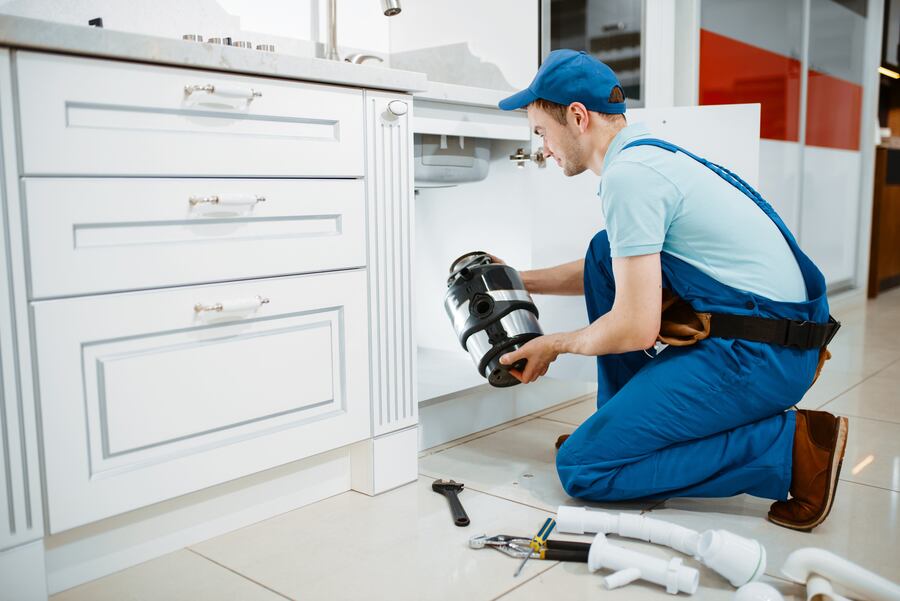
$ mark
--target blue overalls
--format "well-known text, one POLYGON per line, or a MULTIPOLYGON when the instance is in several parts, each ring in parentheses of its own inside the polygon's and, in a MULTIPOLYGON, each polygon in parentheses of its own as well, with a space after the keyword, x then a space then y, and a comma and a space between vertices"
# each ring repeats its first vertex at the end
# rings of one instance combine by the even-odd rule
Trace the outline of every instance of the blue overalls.
MULTIPOLYGON (((685 496, 720 497, 743 493, 784 501, 790 488, 795 414, 784 410, 799 402, 812 382, 818 362, 819 349, 800 349, 758 342, 710 337, 690 346, 670 347, 653 359, 641 351, 597 357, 598 381, 597 411, 566 440, 557 454, 557 469, 562 485, 571 496, 597 501, 685 496)), ((622 148, 649 145, 690 156, 739 189, 773 220, 787 241, 800 267, 807 290, 807 302, 779 302, 722 284, 691 265, 667 253, 661 252, 662 285, 690 303, 697 312, 725 313, 826 323, 829 315, 824 276, 800 249, 795 239, 773 208, 752 188, 728 170, 660 139, 637 139, 622 148)), ((609 241, 605 230, 595 235, 587 252, 584 268, 584 289, 590 322, 611 310, 615 294, 609 241)))

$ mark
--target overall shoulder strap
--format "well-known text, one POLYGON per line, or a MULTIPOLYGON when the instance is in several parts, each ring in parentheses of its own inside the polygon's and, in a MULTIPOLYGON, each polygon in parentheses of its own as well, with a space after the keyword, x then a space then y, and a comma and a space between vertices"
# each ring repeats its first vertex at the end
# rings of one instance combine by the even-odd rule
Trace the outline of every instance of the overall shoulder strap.
MULTIPOLYGON (((842 325, 829 315, 828 323, 816 323, 783 319, 770 319, 745 315, 711 314, 709 335, 715 337, 744 339, 804 349, 824 348, 831 340, 842 325)), ((812 262, 798 246, 793 235, 770 205, 762 198, 760 194, 742 179, 727 169, 698 156, 678 146, 660 139, 644 138, 627 143, 622 150, 639 146, 654 146, 674 153, 681 152, 710 169, 754 201, 772 220, 780 230, 800 263, 808 293, 811 289, 807 271, 813 270, 817 276, 813 278, 816 287, 824 294, 824 278, 812 262)))
POLYGON ((661 139, 651 138, 641 138, 627 143, 622 150, 640 146, 654 146, 673 153, 680 152, 693 159, 708 168, 748 197, 753 200, 776 225, 792 247, 798 246, 795 238, 774 209, 756 190, 736 174, 726 168, 705 159, 681 147, 661 139))

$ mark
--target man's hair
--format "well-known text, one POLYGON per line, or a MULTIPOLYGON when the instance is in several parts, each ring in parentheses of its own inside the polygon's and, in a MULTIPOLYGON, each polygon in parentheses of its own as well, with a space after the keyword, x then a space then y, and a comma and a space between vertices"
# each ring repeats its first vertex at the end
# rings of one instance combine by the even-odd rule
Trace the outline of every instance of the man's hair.
MULTIPOLYGON (((559 123, 563 125, 567 124, 567 106, 544 99, 538 98, 530 104, 541 109, 547 113, 559 123)), ((624 93, 621 87, 615 86, 611 92, 608 101, 611 103, 620 103, 625 101, 624 93)), ((623 114, 615 114, 599 113, 603 119, 612 122, 625 119, 623 114)))

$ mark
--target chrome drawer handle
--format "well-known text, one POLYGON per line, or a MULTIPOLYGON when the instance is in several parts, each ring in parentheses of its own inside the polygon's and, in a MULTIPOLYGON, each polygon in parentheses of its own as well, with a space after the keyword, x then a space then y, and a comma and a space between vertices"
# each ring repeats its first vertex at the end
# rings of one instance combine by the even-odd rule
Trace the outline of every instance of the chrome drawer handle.
POLYGON ((195 313, 214 312, 238 312, 258 309, 261 306, 270 302, 270 299, 258 296, 247 298, 235 299, 210 305, 206 305, 199 303, 194 306, 195 313))
POLYGON ((196 196, 189 196, 189 203, 191 207, 201 204, 210 204, 214 205, 227 204, 255 204, 266 200, 265 196, 259 195, 235 194, 224 194, 220 195, 196 196))
POLYGON ((196 92, 205 92, 209 94, 215 94, 224 97, 245 99, 249 101, 262 96, 262 92, 249 88, 241 88, 209 84, 193 84, 189 85, 185 85, 184 90, 186 97, 196 92))

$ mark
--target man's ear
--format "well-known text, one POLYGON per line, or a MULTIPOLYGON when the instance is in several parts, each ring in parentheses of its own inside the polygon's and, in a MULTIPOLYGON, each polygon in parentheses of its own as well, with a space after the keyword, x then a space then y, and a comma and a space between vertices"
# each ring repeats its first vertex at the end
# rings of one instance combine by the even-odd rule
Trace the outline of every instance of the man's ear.
POLYGON ((574 124, 582 133, 586 131, 590 123, 590 113, 586 107, 580 102, 574 102, 568 106, 568 110, 569 116, 574 124))

